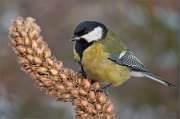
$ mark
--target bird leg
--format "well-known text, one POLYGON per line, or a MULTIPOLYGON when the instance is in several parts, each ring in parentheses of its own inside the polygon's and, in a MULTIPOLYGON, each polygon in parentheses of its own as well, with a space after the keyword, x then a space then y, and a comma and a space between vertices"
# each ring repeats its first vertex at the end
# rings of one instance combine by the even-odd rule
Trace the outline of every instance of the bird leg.
POLYGON ((87 78, 87 76, 85 72, 81 70, 82 71, 78 71, 77 75, 80 77, 85 78, 87 78))
POLYGON ((111 83, 110 83, 106 85, 95 91, 101 91, 104 92, 108 97, 109 94, 107 90, 107 88, 108 88, 113 84, 111 83))
POLYGON ((112 83, 111 83, 108 84, 100 88, 102 90, 108 90, 106 89, 112 85, 112 83))
POLYGON ((77 74, 78 76, 83 78, 87 78, 87 76, 83 68, 83 65, 80 63, 79 62, 80 66, 80 70, 81 69, 77 74))

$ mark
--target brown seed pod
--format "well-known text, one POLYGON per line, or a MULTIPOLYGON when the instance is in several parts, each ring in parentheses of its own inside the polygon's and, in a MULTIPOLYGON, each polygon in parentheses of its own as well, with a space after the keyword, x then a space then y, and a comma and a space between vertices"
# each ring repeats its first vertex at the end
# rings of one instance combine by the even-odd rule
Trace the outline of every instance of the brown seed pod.
POLYGON ((15 48, 22 54, 26 52, 26 48, 24 46, 20 45, 15 48))
POLYGON ((84 99, 81 99, 80 101, 81 105, 85 107, 86 106, 88 105, 88 101, 84 99))
POLYGON ((25 37, 23 38, 27 37, 27 33, 26 32, 22 30, 20 33, 22 37, 25 37))
POLYGON ((57 62, 53 64, 53 67, 59 70, 61 69, 63 65, 62 62, 57 62))
POLYGON ((42 60, 38 57, 35 56, 34 59, 34 63, 40 65, 42 62, 42 60))
POLYGON ((83 79, 79 78, 78 77, 77 82, 80 86, 82 82, 82 80, 83 79))
POLYGON ((23 21, 21 17, 19 18, 14 22, 18 25, 21 26, 23 23, 23 21))
POLYGON ((15 54, 19 56, 20 54, 19 50, 18 52, 14 47, 13 49, 15 54))
POLYGON ((90 118, 88 114, 86 113, 82 114, 79 118, 80 119, 93 119, 91 118, 90 118))
POLYGON ((79 89, 79 94, 83 96, 86 96, 88 93, 84 90, 83 89, 79 89))
POLYGON ((35 49, 35 50, 37 54, 37 55, 42 56, 43 56, 44 49, 40 48, 39 48, 35 49))
POLYGON ((33 73, 29 73, 29 76, 34 80, 35 80, 39 77, 38 76, 34 74, 36 73, 31 72, 33 73))
POLYGON ((62 98, 67 99, 71 97, 71 95, 69 94, 62 94, 62 98))
POLYGON ((39 36, 39 32, 36 30, 32 29, 29 33, 29 36, 31 39, 36 38, 39 36))
POLYGON ((39 36, 36 40, 37 43, 40 44, 43 42, 43 37, 41 36, 39 36))
POLYGON ((79 95, 79 91, 77 89, 73 89, 72 88, 71 93, 73 96, 78 96, 79 95))
POLYGON ((92 114, 94 111, 92 107, 89 106, 85 107, 85 108, 88 114, 92 114))
POLYGON ((11 41, 10 39, 10 46, 11 44, 14 48, 16 46, 16 42, 13 38, 11 41))
POLYGON ((47 81, 43 81, 43 84, 48 87, 49 87, 53 86, 53 82, 49 80, 45 80, 47 81))
POLYGON ((28 54, 26 55, 28 56, 26 56, 29 61, 32 62, 33 62, 33 56, 28 54))
POLYGON ((99 82, 94 82, 93 85, 94 89, 99 89, 100 87, 100 86, 99 82))
POLYGON ((40 82, 36 82, 36 86, 43 87, 44 87, 44 84, 40 82))
POLYGON ((65 82, 64 80, 64 85, 68 88, 72 87, 73 85, 74 84, 70 81, 66 80, 65 82))
POLYGON ((103 117, 105 119, 113 119, 115 118, 111 116, 113 115, 104 114, 103 117))
POLYGON ((15 39, 17 44, 20 45, 24 45, 24 44, 23 40, 19 37, 18 37, 15 39))
POLYGON ((98 93, 97 97, 96 97, 99 102, 101 103, 105 103, 107 101, 107 97, 105 93, 103 92, 99 92, 101 93, 98 93))
POLYGON ((59 73, 60 77, 63 81, 67 79, 67 76, 63 73, 59 73))
POLYGON ((77 113, 75 114, 79 115, 83 115, 85 113, 83 111, 79 110, 75 112, 77 113))
POLYGON ((56 89, 59 90, 65 90, 65 87, 61 84, 56 84, 56 89))
POLYGON ((46 61, 48 64, 52 66, 53 64, 53 60, 51 58, 47 58, 46 61))
POLYGON ((54 69, 50 69, 50 73, 54 76, 58 75, 59 71, 58 73, 58 70, 54 69))
MULTIPOLYGON (((82 101, 78 98, 77 98, 73 100, 72 104, 75 105, 80 105, 81 104, 80 101, 82 101)), ((79 109, 75 110, 78 111, 82 111, 79 109)))
POLYGON ((48 69, 44 67, 39 67, 35 70, 39 73, 42 74, 47 74, 48 69))
POLYGON ((19 58, 19 63, 23 65, 29 64, 29 61, 28 60, 23 58, 19 58))
POLYGON ((90 88, 90 82, 86 79, 84 79, 82 83, 82 84, 84 88, 85 90, 86 88, 86 90, 90 88))
POLYGON ((89 98, 93 101, 97 100, 96 99, 96 97, 94 91, 90 91, 88 95, 89 95, 89 98))
POLYGON ((28 47, 27 49, 27 53, 31 55, 34 53, 32 49, 28 47))
POLYGON ((38 76, 39 81, 43 82, 50 79, 47 79, 49 78, 39 76, 39 78, 38 76))
POLYGON ((24 45, 28 45, 27 46, 31 44, 30 40, 27 36, 24 41, 24 45))
POLYGON ((95 106, 96 110, 101 110, 102 108, 102 107, 98 102, 95 106))
POLYGON ((19 33, 17 32, 11 32, 10 37, 15 38, 19 36, 19 33))
POLYGON ((54 76, 56 77, 53 77, 54 82, 55 81, 59 81, 60 80, 58 76, 54 76))
POLYGON ((38 46, 37 42, 33 41, 32 42, 32 47, 33 49, 37 49, 38 46))
POLYGON ((36 21, 35 19, 31 17, 27 17, 25 21, 26 23, 30 23, 31 24, 36 21))
POLYGON ((44 56, 45 58, 49 58, 51 55, 51 51, 48 49, 47 49, 44 56))
POLYGON ((49 94, 51 96, 55 96, 56 97, 57 96, 57 92, 54 90, 52 90, 46 93, 49 94))
POLYGON ((112 112, 113 106, 112 108, 112 104, 109 104, 105 106, 105 112, 108 113, 112 112))

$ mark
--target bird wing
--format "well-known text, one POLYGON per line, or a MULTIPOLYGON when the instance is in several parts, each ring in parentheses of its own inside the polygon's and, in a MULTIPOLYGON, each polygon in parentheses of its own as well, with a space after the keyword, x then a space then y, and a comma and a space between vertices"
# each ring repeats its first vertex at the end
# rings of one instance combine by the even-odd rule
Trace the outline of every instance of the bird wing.
POLYGON ((129 67, 131 69, 129 70, 143 72, 147 72, 147 70, 143 64, 141 63, 139 59, 135 57, 133 53, 129 50, 124 50, 126 51, 121 52, 119 56, 114 54, 110 54, 108 59, 120 65, 129 67))
POLYGON ((175 87, 175 85, 166 81, 163 79, 149 72, 145 67, 140 61, 139 59, 135 57, 131 51, 127 50, 125 51, 124 51, 118 56, 119 55, 110 54, 108 59, 120 65, 129 67, 129 69, 133 72, 141 72, 139 73, 144 75, 144 76, 156 81, 157 81, 169 87, 175 87))

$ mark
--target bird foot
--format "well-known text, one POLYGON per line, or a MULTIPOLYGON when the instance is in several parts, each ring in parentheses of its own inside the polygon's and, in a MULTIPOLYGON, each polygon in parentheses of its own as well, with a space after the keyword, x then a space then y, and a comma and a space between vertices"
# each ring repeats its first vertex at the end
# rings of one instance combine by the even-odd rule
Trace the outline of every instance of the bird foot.
POLYGON ((104 92, 108 97, 109 95, 109 91, 108 93, 107 88, 111 86, 113 84, 109 83, 111 84, 108 84, 104 86, 99 89, 95 90, 98 91, 104 92))
POLYGON ((77 73, 78 76, 83 78, 87 78, 86 74, 84 73, 86 72, 80 71, 77 73))

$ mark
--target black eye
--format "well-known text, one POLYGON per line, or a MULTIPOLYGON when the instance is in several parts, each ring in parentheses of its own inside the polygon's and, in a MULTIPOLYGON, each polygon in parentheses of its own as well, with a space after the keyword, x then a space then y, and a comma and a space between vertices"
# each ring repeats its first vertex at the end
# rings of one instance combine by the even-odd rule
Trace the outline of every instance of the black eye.
POLYGON ((87 29, 85 32, 84 30, 84 34, 88 34, 88 33, 87 29))

